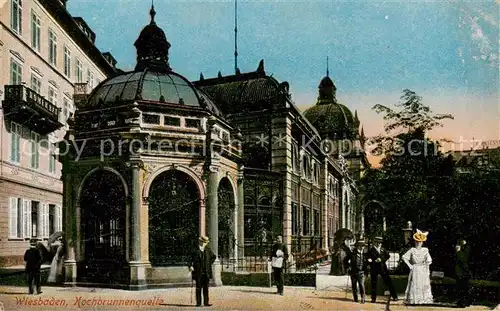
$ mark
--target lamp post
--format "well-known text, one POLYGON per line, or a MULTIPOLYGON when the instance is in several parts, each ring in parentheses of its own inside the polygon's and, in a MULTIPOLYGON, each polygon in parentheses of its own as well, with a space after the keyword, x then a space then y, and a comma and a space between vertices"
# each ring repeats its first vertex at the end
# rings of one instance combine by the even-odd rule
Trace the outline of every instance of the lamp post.
POLYGON ((410 241, 411 234, 413 230, 412 227, 412 222, 410 221, 407 222, 407 227, 402 229, 402 230, 404 233, 405 245, 407 245, 410 241))

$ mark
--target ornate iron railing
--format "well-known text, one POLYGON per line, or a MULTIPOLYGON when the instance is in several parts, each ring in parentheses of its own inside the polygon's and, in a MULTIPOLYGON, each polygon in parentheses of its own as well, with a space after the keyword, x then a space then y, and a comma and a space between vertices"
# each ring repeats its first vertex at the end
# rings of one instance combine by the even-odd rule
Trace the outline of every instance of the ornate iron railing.
POLYGON ((33 90, 23 85, 5 85, 5 101, 18 102, 22 102, 29 105, 32 108, 38 111, 45 113, 49 117, 51 117, 54 121, 58 121, 59 113, 61 109, 56 106, 39 94, 33 90))

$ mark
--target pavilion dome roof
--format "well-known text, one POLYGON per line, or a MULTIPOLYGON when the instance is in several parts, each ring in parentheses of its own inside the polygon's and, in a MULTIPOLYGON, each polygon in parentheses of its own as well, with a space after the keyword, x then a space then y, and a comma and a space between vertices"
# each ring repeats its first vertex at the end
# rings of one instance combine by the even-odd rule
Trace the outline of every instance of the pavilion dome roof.
POLYGON ((304 115, 308 120, 318 131, 323 137, 337 139, 348 138, 352 138, 357 129, 359 122, 348 107, 338 102, 336 98, 336 87, 331 78, 327 74, 320 82, 319 87, 319 95, 316 104, 305 111, 304 115))
POLYGON ((219 108, 210 100, 208 96, 198 89, 186 78, 172 70, 168 62, 168 52, 170 45, 162 29, 158 27, 154 21, 155 12, 153 6, 150 11, 151 17, 151 23, 142 30, 134 45, 137 50, 137 64, 134 71, 123 72, 104 81, 96 87, 90 96, 86 107, 93 109, 98 109, 114 107, 129 102, 139 101, 163 104, 172 104, 206 109, 212 114, 221 115, 219 108))

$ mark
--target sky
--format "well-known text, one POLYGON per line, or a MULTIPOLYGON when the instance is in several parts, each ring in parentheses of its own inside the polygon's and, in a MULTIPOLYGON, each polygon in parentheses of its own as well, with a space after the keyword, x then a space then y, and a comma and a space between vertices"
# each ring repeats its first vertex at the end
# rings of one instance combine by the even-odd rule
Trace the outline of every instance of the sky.
MULTIPOLYGON (((281 82, 289 81, 293 101, 302 111, 316 103, 318 82, 325 76, 328 56, 330 76, 336 85, 338 101, 357 112, 367 137, 383 133, 383 119, 372 108, 376 103, 392 107, 399 102, 404 89, 414 90, 435 113, 451 113, 455 118, 429 134, 436 139, 445 138, 455 142, 443 144, 444 149, 467 149, 481 142, 489 146, 500 146, 499 53, 499 25, 500 1, 413 1, 313 1, 239 1, 238 6, 238 66, 243 73, 256 70, 260 60, 264 59, 266 72, 281 82)), ((215 77, 220 70, 223 76, 234 74, 234 1, 155 0, 156 23, 164 30, 171 46, 169 53, 171 68, 192 81, 198 79, 201 71, 205 78, 215 77)), ((110 51, 117 60, 119 69, 132 70, 135 65, 136 52, 133 45, 143 27, 149 23, 151 0, 68 0, 68 9, 72 15, 83 17, 96 34, 96 45, 103 52, 110 51)))

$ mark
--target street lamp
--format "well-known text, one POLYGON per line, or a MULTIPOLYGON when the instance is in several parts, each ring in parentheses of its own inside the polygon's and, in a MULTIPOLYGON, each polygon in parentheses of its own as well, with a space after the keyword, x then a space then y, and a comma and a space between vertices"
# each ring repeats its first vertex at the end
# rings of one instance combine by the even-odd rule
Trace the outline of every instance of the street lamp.
POLYGON ((411 234, 413 230, 412 227, 412 222, 410 221, 407 222, 407 227, 402 229, 402 230, 404 233, 405 245, 407 245, 410 241, 411 234))

